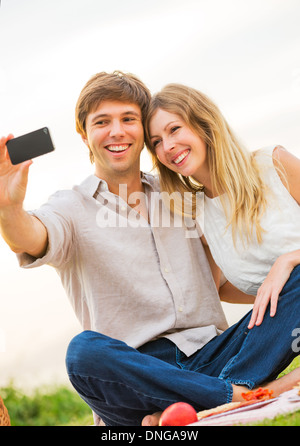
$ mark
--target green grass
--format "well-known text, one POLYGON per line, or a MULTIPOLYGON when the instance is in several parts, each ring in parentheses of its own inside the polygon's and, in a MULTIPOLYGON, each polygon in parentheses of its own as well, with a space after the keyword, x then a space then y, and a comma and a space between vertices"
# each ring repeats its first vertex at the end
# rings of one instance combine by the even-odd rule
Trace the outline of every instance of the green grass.
MULTIPOLYGON (((36 389, 32 393, 27 394, 17 388, 12 384, 6 387, 0 388, 0 394, 4 401, 10 415, 12 426, 86 426, 94 424, 91 409, 86 405, 72 388, 64 386, 36 389)), ((279 416, 271 420, 265 420, 259 423, 251 424, 257 426, 300 426, 300 410, 290 414, 279 416)), ((293 369, 300 366, 300 357, 298 356, 284 372, 280 376, 287 373, 293 369)))
POLYGON ((35 389, 32 393, 27 394, 11 385, 0 389, 0 394, 4 401, 10 416, 12 426, 84 426, 93 424, 93 419, 91 410, 73 390, 65 386, 35 389))

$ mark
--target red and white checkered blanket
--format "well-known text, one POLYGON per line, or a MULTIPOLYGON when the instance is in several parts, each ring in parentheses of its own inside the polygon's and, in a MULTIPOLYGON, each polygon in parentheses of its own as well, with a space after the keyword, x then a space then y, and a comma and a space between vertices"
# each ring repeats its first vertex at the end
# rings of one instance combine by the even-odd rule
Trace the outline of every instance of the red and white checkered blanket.
POLYGON ((227 412, 210 416, 202 419, 192 424, 192 426, 227 426, 241 424, 252 423, 264 420, 266 418, 271 419, 281 414, 285 414, 299 410, 300 410, 300 395, 299 386, 289 391, 282 393, 279 397, 257 402, 249 406, 233 409, 227 412))

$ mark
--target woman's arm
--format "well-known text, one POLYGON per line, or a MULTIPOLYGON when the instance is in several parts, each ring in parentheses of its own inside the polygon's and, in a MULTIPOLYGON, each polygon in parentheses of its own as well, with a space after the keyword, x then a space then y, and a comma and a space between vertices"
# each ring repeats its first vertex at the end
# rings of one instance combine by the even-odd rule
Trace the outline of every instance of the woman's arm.
POLYGON ((221 300, 228 303, 243 304, 253 304, 255 299, 255 296, 246 294, 238 289, 228 281, 226 281, 219 289, 219 295, 221 300))
POLYGON ((268 305, 270 302, 270 316, 272 317, 276 314, 279 295, 282 289, 289 278, 292 271, 296 265, 300 264, 300 249, 283 255, 278 257, 260 288, 258 290, 253 309, 251 318, 248 327, 250 329, 254 327, 254 325, 259 325, 262 323, 265 312, 268 305))
POLYGON ((297 202, 300 206, 300 159, 290 153, 285 149, 281 146, 277 146, 273 152, 273 161, 274 165, 283 184, 288 190, 291 195, 297 202))
POLYGON ((213 258, 206 240, 204 236, 202 236, 201 239, 207 258, 209 263, 216 286, 219 293, 220 299, 225 302, 231 303, 242 304, 253 304, 254 300, 254 296, 248 295, 239 290, 228 281, 226 280, 223 284, 221 279, 222 275, 220 268, 216 264, 213 258))
MULTIPOLYGON (((265 280, 259 289, 256 297, 251 318, 248 328, 253 328, 254 325, 260 325, 263 319, 267 307, 270 301, 270 316, 272 317, 276 314, 278 298, 281 291, 288 279, 292 271, 296 265, 300 264, 300 249, 289 253, 279 256, 273 265, 265 280)), ((300 160, 282 147, 278 145, 273 152, 273 159, 274 165, 282 182, 296 202, 300 205, 300 160)))

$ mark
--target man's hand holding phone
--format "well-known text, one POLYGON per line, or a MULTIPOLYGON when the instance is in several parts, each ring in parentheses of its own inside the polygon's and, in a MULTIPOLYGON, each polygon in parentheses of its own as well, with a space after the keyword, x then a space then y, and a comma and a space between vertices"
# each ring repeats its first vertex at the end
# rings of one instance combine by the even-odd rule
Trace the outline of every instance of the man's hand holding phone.
POLYGON ((26 190, 28 179, 28 173, 29 167, 32 163, 32 161, 28 160, 22 163, 15 165, 12 164, 7 149, 7 142, 13 139, 13 135, 10 134, 8 137, 2 137, 0 140, 0 211, 10 207, 22 205, 25 198, 26 190))
POLYGON ((15 138, 11 135, 1 138, 0 143, 0 208, 11 205, 23 203, 25 196, 28 178, 28 171, 29 167, 32 163, 31 159, 48 153, 54 150, 54 147, 48 127, 45 127, 40 129, 15 138))
POLYGON ((13 135, 0 138, 0 232, 5 241, 14 252, 26 252, 35 257, 42 257, 46 251, 48 243, 48 239, 47 230, 40 220, 26 212, 23 208, 23 203, 25 198, 28 179, 28 174, 29 168, 32 163, 32 158, 54 150, 48 129, 44 128, 18 138, 13 138, 13 135))

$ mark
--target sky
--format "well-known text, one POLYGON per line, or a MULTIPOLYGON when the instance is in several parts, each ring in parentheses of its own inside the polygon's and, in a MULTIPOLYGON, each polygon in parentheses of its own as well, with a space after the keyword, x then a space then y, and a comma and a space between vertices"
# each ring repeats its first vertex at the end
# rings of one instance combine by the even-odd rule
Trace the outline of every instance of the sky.
MULTIPOLYGON (((203 91, 215 101, 238 136, 250 150, 274 144, 281 144, 300 158, 299 124, 300 120, 300 0, 126 0, 25 0, 2 0, 0 8, 0 136, 12 133, 17 136, 45 126, 49 126, 56 148, 55 152, 36 159, 31 167, 27 195, 24 205, 26 209, 38 208, 55 190, 69 188, 81 181, 93 171, 86 148, 75 130, 74 109, 80 91, 88 79, 97 72, 119 70, 134 73, 143 80, 154 94, 169 82, 183 83, 203 91)), ((0 238, 0 385, 13 377, 18 384, 30 385, 51 379, 64 379, 64 354, 68 341, 80 328, 55 272, 48 266, 26 272, 19 267, 15 257, 0 238)), ((150 160, 145 149, 142 154, 142 170, 151 170, 150 160)), ((229 318, 235 319, 234 307, 230 306, 226 308, 229 318)))

